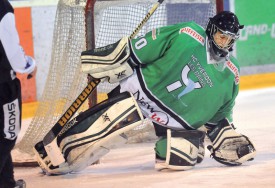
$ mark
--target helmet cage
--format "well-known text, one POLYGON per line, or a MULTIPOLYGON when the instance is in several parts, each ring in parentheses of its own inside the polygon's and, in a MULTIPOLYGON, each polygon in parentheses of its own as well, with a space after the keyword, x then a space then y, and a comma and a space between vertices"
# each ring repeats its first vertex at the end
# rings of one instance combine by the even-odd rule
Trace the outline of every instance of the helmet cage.
MULTIPOLYGON (((239 30, 237 33, 233 33, 228 31, 225 31, 221 29, 217 26, 215 24, 211 23, 210 34, 209 32, 210 36, 209 36, 217 48, 221 50, 226 51, 226 52, 231 51, 232 48, 235 42, 239 37, 239 30), (228 38, 227 42, 224 43, 227 45, 223 46, 222 46, 218 44, 217 43, 214 39, 214 36, 218 31, 223 35, 227 37, 228 38)), ((211 22, 211 21, 212 20, 208 21, 211 22)))

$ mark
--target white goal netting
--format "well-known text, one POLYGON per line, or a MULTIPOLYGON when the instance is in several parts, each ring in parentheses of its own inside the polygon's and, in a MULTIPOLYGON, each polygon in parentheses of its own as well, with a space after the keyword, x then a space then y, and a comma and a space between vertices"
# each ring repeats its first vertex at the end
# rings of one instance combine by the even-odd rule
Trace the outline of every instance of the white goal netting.
MULTIPOLYGON (((87 42, 86 35, 94 36, 93 41, 88 41, 94 43, 97 48, 117 41, 124 36, 129 36, 148 12, 152 6, 157 1, 147 0, 122 0, 118 1, 114 0, 99 0, 95 2, 94 6, 89 6, 93 13, 94 27, 94 31, 88 30, 89 33, 86 32, 85 13, 89 8, 85 8, 87 3, 93 3, 93 1, 85 0, 60 0, 58 4, 55 21, 52 48, 52 54, 50 68, 43 94, 39 103, 37 111, 20 143, 16 146, 21 150, 32 155, 32 147, 38 142, 42 140, 45 135, 51 128, 77 97, 87 84, 87 76, 81 73, 80 68, 80 55, 82 51, 86 50, 87 42)), ((205 26, 209 17, 213 16, 216 12, 216 1, 212 0, 165 0, 141 30, 138 35, 142 35, 155 28, 180 22, 189 21, 193 20, 203 26, 205 26)), ((141 141, 152 136, 152 127, 148 119, 142 126, 138 127, 133 131, 132 135, 135 135, 136 141, 141 141)), ((116 85, 105 83, 101 83, 98 88, 98 93, 107 93, 116 85)), ((82 111, 88 108, 88 104, 83 104, 82 111)), ((131 138, 129 142, 134 142, 131 138)))

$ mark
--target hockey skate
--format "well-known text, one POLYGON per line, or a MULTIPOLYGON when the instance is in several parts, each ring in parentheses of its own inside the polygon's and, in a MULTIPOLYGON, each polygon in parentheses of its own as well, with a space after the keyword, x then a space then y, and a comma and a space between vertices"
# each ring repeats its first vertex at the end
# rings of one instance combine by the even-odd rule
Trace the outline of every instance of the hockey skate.
POLYGON ((16 181, 16 184, 14 188, 26 188, 26 182, 24 180, 20 179, 16 181))

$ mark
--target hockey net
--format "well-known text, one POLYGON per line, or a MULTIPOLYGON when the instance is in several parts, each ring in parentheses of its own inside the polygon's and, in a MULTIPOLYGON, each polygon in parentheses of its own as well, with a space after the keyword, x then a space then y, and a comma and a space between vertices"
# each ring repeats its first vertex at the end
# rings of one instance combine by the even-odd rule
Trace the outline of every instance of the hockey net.
MULTIPOLYGON (((87 76, 81 73, 80 66, 80 56, 81 52, 87 49, 104 46, 117 41, 124 36, 129 36, 148 12, 156 0, 109 0, 60 0, 58 4, 55 21, 52 48, 51 62, 49 72, 43 94, 39 103, 38 109, 22 139, 16 147, 25 153, 32 154, 32 148, 37 142, 42 140, 45 135, 77 97, 87 84, 87 76)), ((186 21, 194 21, 198 23, 202 26, 206 26, 209 17, 212 17, 216 12, 217 0, 165 0, 139 32, 138 36, 142 35, 154 28, 186 21)), ((134 136, 129 138, 129 142, 140 142, 147 140, 154 139, 154 135, 153 128, 150 121, 146 120, 143 125, 138 127, 129 134, 134 136)), ((110 90, 116 86, 115 84, 101 83, 98 87, 97 93, 92 94, 98 97, 98 101, 102 101, 110 90)), ((80 110, 82 111, 90 107, 87 101, 80 110)))

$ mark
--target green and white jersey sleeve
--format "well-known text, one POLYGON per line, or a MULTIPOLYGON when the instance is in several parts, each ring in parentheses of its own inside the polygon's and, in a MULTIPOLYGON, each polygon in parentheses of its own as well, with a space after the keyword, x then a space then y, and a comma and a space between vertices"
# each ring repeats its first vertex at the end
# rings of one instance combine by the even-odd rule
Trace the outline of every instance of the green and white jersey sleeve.
POLYGON ((140 65, 132 76, 121 82, 121 91, 129 91, 135 96, 144 115, 157 123, 168 127, 182 129, 195 129, 208 122, 215 123, 224 118, 231 119, 235 98, 238 92, 238 84, 239 68, 236 60, 232 58, 227 63, 230 68, 220 71, 212 64, 209 64, 207 59, 206 36, 203 28, 193 22, 187 22, 156 29, 148 33, 144 36, 131 41, 131 58, 135 63, 140 65))

